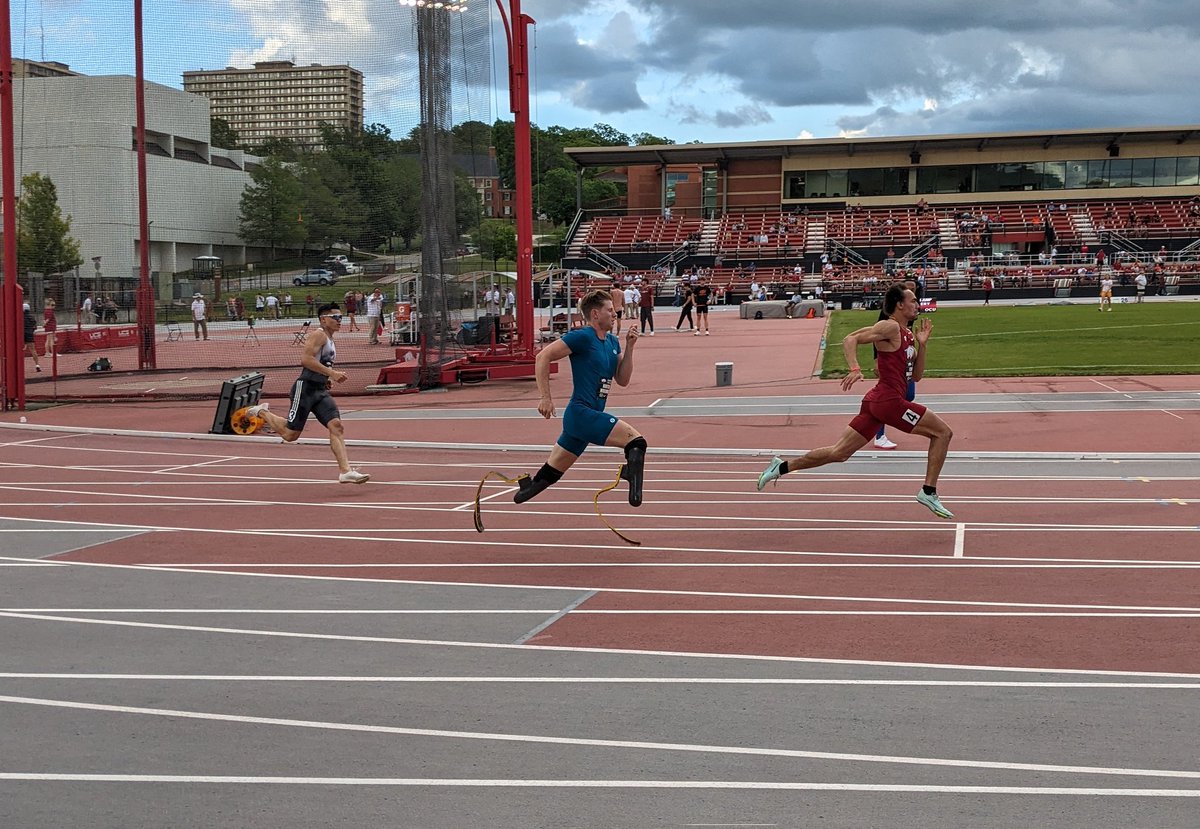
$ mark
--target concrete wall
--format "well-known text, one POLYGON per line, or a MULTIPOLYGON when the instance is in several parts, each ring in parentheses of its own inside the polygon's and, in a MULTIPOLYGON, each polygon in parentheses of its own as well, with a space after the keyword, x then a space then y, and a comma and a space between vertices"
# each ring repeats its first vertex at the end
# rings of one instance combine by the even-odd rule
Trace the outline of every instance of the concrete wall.
MULTIPOLYGON (((16 80, 14 105, 17 177, 38 171, 54 180, 61 210, 72 218, 72 234, 79 242, 85 270, 91 272, 91 257, 102 256, 102 270, 108 277, 135 274, 138 266, 137 158, 134 150, 135 80, 128 76, 77 77, 16 80)), ((147 154, 147 194, 150 225, 151 269, 164 275, 158 287, 159 298, 169 298, 169 273, 190 268, 192 256, 212 254, 215 246, 230 266, 263 259, 267 252, 253 247, 248 251, 238 237, 239 200, 251 177, 244 170, 147 154)), ((179 143, 206 159, 221 154, 241 166, 247 158, 242 152, 210 148, 209 102, 202 97, 148 82, 146 89, 146 140, 172 153, 179 143)))

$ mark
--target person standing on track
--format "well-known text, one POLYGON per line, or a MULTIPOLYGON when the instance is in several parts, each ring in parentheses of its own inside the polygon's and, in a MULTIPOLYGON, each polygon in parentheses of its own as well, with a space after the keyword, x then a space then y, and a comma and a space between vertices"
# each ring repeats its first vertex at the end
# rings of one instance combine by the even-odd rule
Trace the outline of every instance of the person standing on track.
POLYGON ((634 347, 639 335, 635 325, 629 326, 623 355, 617 337, 612 334, 616 314, 609 291, 592 290, 580 300, 579 309, 588 325, 571 331, 540 351, 536 364, 536 380, 541 394, 537 412, 548 420, 556 414, 550 388, 550 364, 566 357, 570 359, 574 392, 563 414, 563 430, 546 462, 536 474, 519 476, 513 502, 524 503, 559 481, 590 444, 623 447, 626 460, 619 475, 629 482, 628 500, 631 506, 641 506, 644 461, 647 444, 644 438, 628 423, 604 412, 612 381, 626 387, 632 378, 634 347))
POLYGON ((337 303, 326 303, 316 309, 320 328, 305 339, 301 361, 302 371, 292 388, 287 421, 271 412, 266 402, 247 408, 247 414, 252 417, 261 417, 285 442, 293 442, 299 438, 305 426, 310 412, 328 429, 331 448, 340 470, 339 483, 361 484, 367 482, 370 476, 353 469, 348 460, 340 413, 329 391, 331 382, 344 383, 348 375, 333 368, 336 352, 333 337, 340 328, 342 316, 337 303))
POLYGON ((1112 306, 1113 278, 1110 274, 1101 275, 1100 284, 1100 311, 1107 311, 1111 312, 1112 306))
POLYGON ((933 412, 920 404, 904 400, 908 378, 919 381, 924 371, 927 344, 932 330, 932 323, 926 317, 911 332, 907 324, 918 317, 919 310, 915 293, 898 284, 890 287, 885 295, 884 306, 889 318, 851 333, 844 338, 843 347, 850 373, 842 380, 842 390, 849 390, 863 375, 858 365, 857 350, 860 345, 872 344, 876 347, 878 382, 864 397, 860 411, 852 420, 836 444, 812 450, 802 457, 784 460, 776 456, 757 479, 758 491, 787 473, 845 461, 870 441, 881 423, 930 438, 925 484, 917 496, 917 501, 941 518, 951 519, 954 515, 940 503, 936 489, 937 481, 945 461, 953 434, 949 426, 933 412))
POLYGON ((696 322, 696 328, 694 336, 709 335, 709 324, 708 320, 709 304, 713 294, 712 289, 708 282, 707 277, 702 277, 693 294, 695 304, 696 322))

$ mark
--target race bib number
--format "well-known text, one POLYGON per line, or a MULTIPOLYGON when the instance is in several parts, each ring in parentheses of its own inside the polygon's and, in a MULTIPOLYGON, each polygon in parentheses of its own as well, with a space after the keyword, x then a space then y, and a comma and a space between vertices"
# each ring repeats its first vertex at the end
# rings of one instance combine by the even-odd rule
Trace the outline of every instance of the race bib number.
POLYGON ((608 395, 611 386, 612 380, 611 378, 606 378, 601 381, 597 394, 597 397, 602 400, 606 399, 608 395))
POLYGON ((907 423, 913 426, 916 426, 920 419, 921 415, 915 411, 908 408, 901 417, 907 423))

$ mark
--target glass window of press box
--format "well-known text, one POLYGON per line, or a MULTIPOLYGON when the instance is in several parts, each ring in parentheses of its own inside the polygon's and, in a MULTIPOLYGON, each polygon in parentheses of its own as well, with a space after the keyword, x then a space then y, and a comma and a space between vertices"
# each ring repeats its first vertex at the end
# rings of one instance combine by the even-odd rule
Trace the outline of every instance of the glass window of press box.
POLYGON ((784 174, 783 193, 785 199, 830 198, 906 195, 910 193, 910 173, 915 171, 915 194, 947 194, 1115 188, 1191 186, 1200 185, 1200 157, 1187 156, 1152 158, 1112 158, 1072 161, 1022 162, 967 165, 934 165, 915 167, 789 171, 784 174))

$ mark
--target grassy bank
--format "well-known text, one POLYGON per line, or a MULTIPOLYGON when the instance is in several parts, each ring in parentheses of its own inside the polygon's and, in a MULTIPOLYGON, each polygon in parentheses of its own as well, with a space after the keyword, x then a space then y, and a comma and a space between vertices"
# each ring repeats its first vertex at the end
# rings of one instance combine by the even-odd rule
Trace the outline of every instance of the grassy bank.
MULTIPOLYGON (((1000 306, 940 309, 930 316, 934 324, 926 365, 926 376, 1036 376, 1200 373, 1200 305, 1192 302, 1116 304, 1111 312, 1099 312, 1096 305, 1042 306, 1000 306)), ((836 311, 831 320, 823 365, 824 377, 844 377, 847 368, 840 342, 849 332, 875 323, 878 311, 836 311)), ((861 365, 872 376, 869 350, 860 348, 861 365)))

